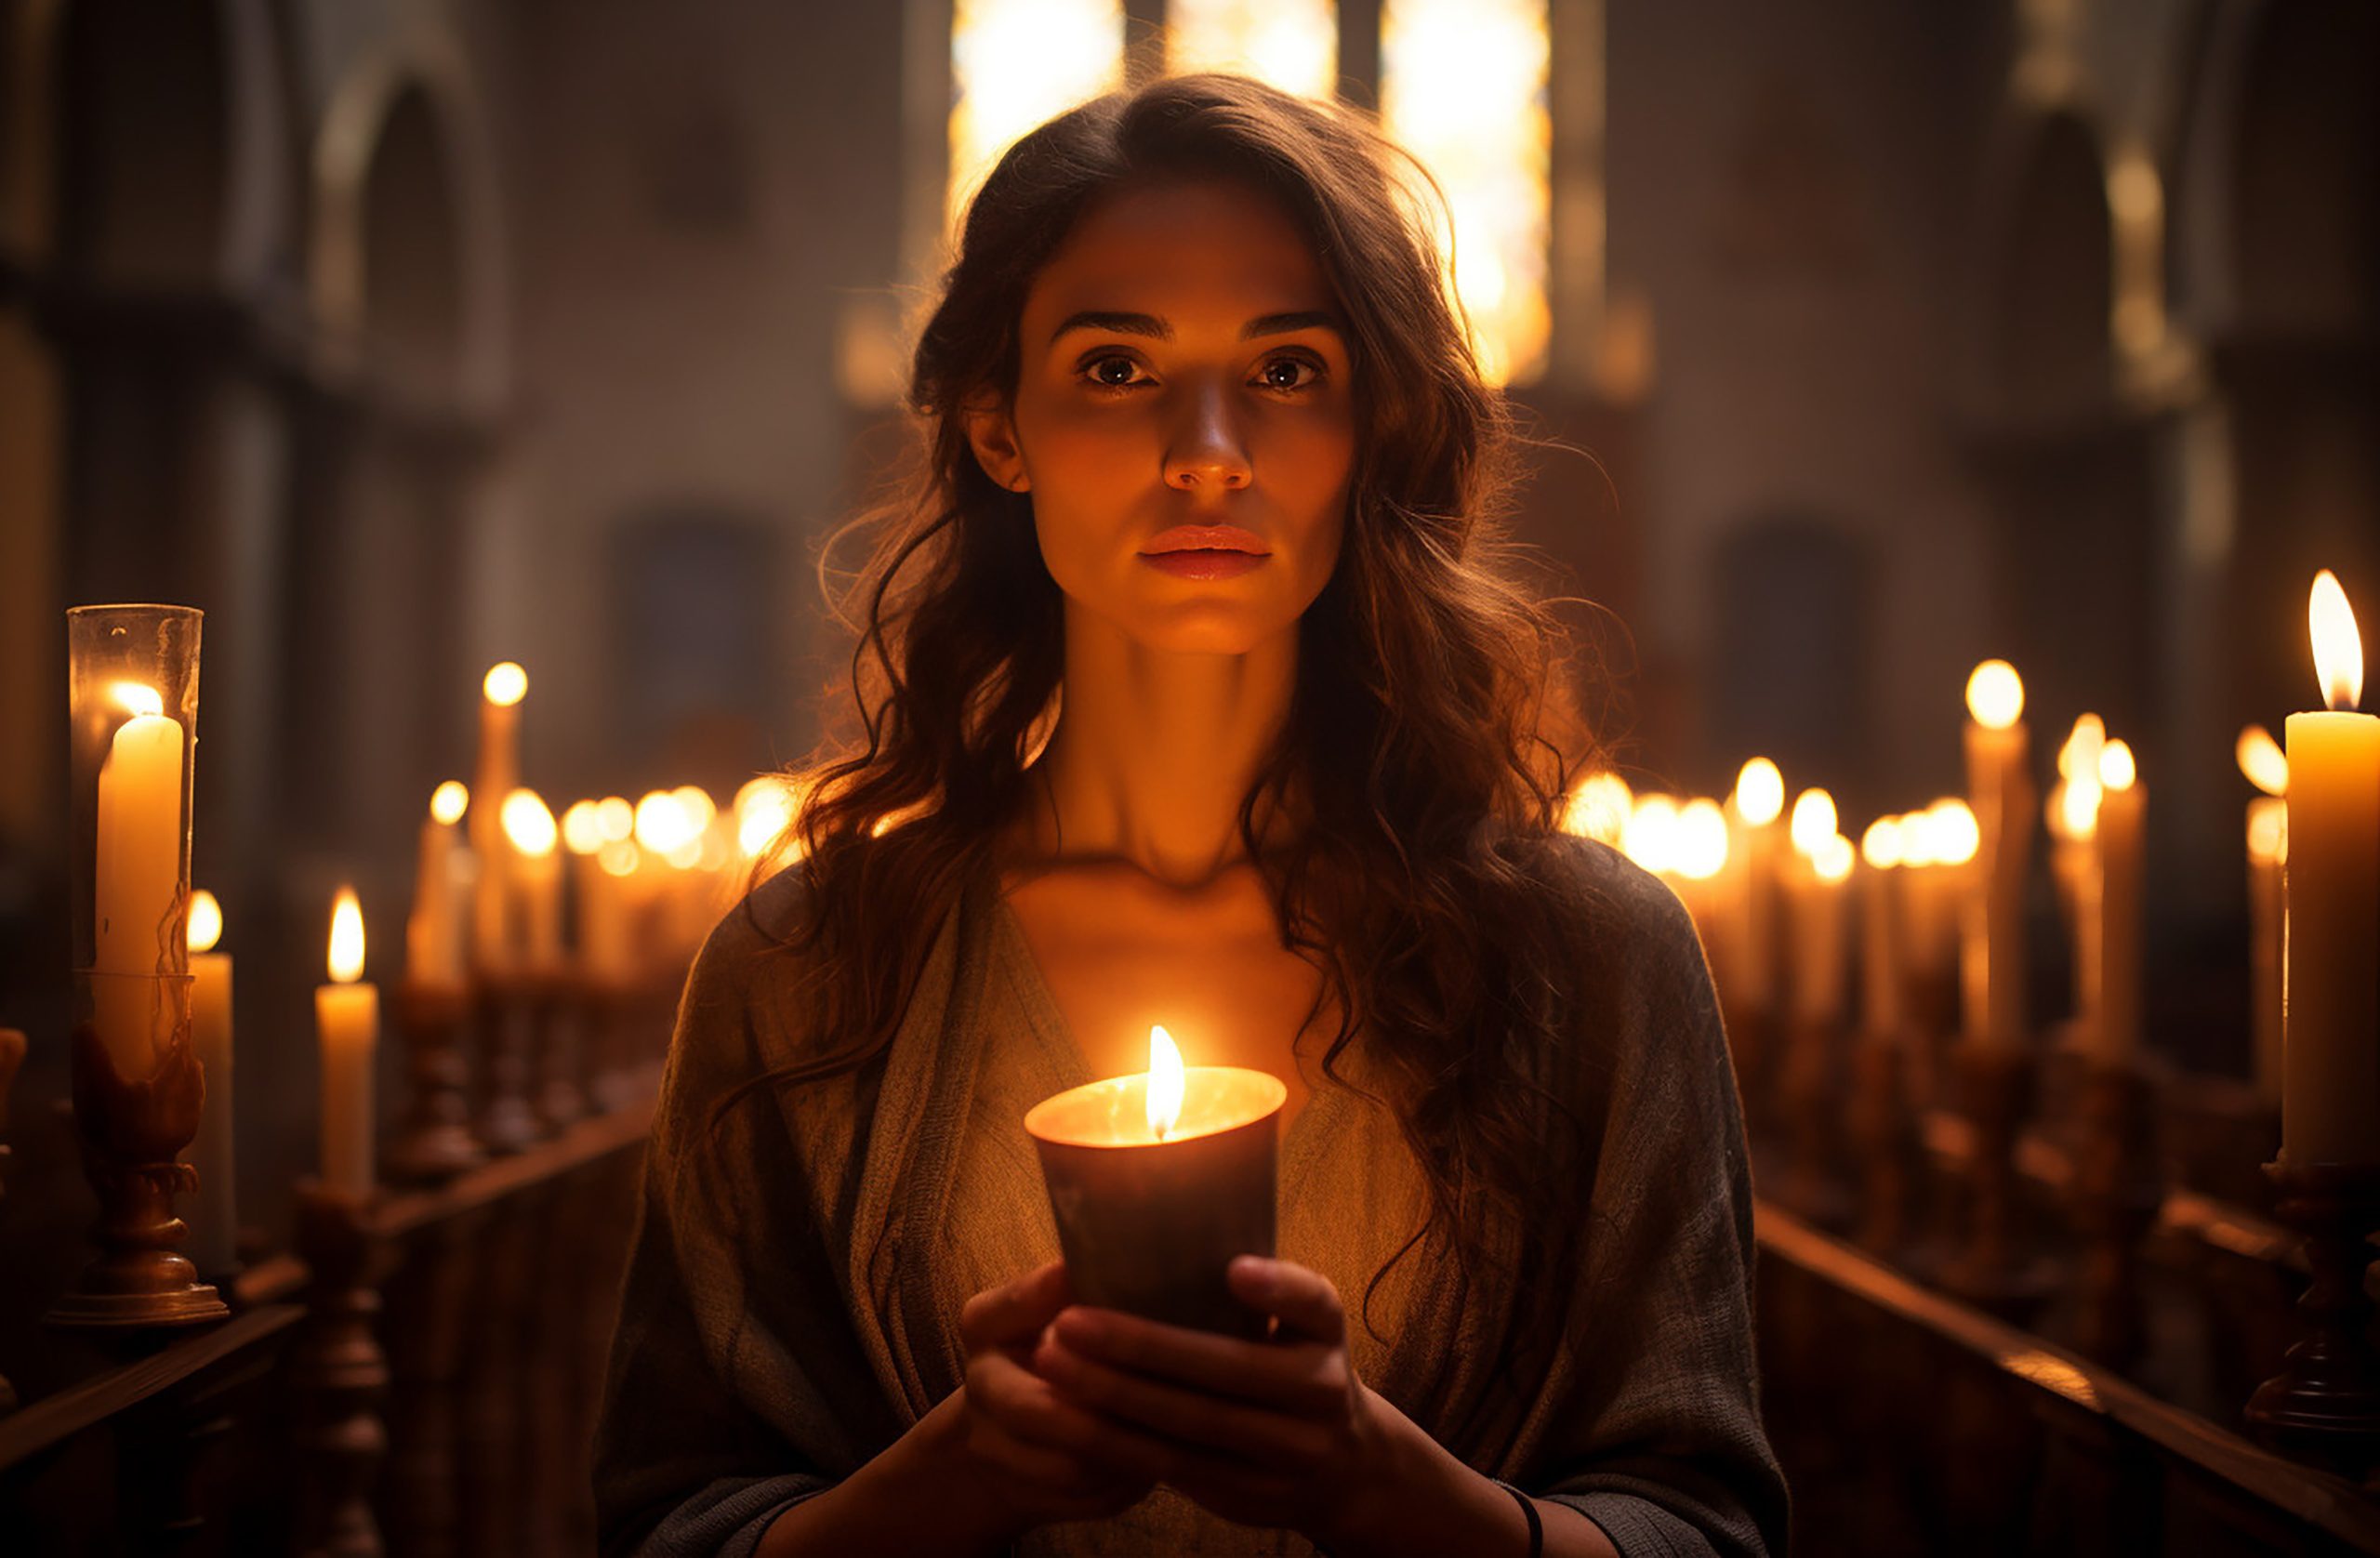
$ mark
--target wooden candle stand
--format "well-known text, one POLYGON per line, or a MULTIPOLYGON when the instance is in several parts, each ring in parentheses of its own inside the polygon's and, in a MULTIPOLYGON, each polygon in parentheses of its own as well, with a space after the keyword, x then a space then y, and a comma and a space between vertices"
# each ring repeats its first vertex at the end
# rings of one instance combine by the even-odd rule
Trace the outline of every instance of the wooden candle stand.
POLYGON ((1839 1024, 1798 1019, 1788 1026, 1778 1081, 1791 1151, 1778 1198, 1809 1221, 1830 1228, 1843 1226, 1850 1211, 1836 1171, 1842 1155, 1842 1100, 1837 1087, 1839 1024))
POLYGON ((537 1010, 534 982, 519 974, 492 974, 483 978, 478 994, 479 1028, 482 1040, 483 1091, 475 1129, 479 1140, 490 1155, 503 1156, 522 1153, 541 1139, 542 1133, 530 1096, 537 1010))
POLYGON ((1862 1170, 1863 1195, 1856 1242, 1874 1255, 1889 1256, 1907 1243, 1911 1224, 1911 1203, 1920 1152, 1916 1105, 1907 1088, 1909 1034, 1862 1035, 1854 1049, 1854 1085, 1848 1132, 1862 1170))
POLYGON ((2121 1371, 2134 1364, 2143 1348, 2145 1325, 2140 1282, 2140 1244, 2157 1221, 2166 1193, 2160 1169, 2157 1110, 2161 1089, 2140 1067, 2092 1064, 2082 1073, 2080 1089, 2078 1139, 2070 1190, 2072 1224, 2080 1245, 2081 1264, 2075 1297, 2073 1341, 2078 1350, 2121 1371))
POLYGON ((647 1094, 638 1075, 635 1023, 644 1010, 640 993, 629 987, 600 982, 590 985, 582 1067, 589 1094, 600 1110, 606 1113, 628 1106, 647 1094))
POLYGON ((1968 1041, 1957 1043, 1950 1063, 1962 1111, 1974 1132, 1974 1154, 1968 1164, 1966 1243, 1939 1274, 1944 1289, 1993 1315, 2022 1326, 2053 1289, 2051 1273, 2026 1250, 2020 1230, 2019 1177, 2015 1161, 2016 1143, 2030 1105, 2034 1084, 2034 1059, 2026 1048, 1968 1041))
POLYGON ((192 1046, 188 976, 155 975, 159 999, 174 1004, 166 1040, 149 1077, 133 1082, 123 1078, 91 1022, 75 1025, 72 1054, 73 1113, 85 1171, 101 1205, 94 1238, 102 1252, 44 1317, 51 1325, 121 1331, 207 1323, 230 1317, 229 1308, 177 1248, 188 1231, 174 1210, 174 1197, 195 1187, 195 1172, 178 1156, 197 1130, 204 1091, 202 1075, 192 1046))
POLYGON ((375 1331, 381 1304, 378 1288, 391 1261, 391 1251, 376 1224, 377 1196, 358 1196, 309 1181, 298 1189, 298 1247, 311 1272, 310 1319, 294 1361, 294 1378, 304 1399, 304 1448, 317 1474, 301 1520, 301 1551, 308 1558, 378 1558, 383 1550, 373 1511, 372 1494, 388 1446, 380 1407, 390 1384, 390 1369, 375 1331))
POLYGON ((584 976, 568 973, 545 976, 537 982, 535 998, 535 1111, 546 1135, 554 1135, 594 1112, 580 1075, 581 1058, 595 1008, 591 985, 584 976))
POLYGON ((2247 1420, 2272 1447, 2295 1459, 2360 1479, 2380 1465, 2380 1362, 2370 1339, 2374 1308, 2365 1287, 2366 1271, 2376 1254, 2369 1239, 2380 1223, 2380 1167, 2324 1164, 2293 1165, 2284 1159, 2266 1166, 2279 1191, 2276 1216, 2303 1235, 2311 1280, 2296 1303, 2301 1338, 2287 1350, 2282 1371, 2260 1386, 2246 1407, 2247 1420))
POLYGON ((472 1004, 468 989, 407 983, 394 991, 394 1016, 406 1054, 411 1085, 406 1118, 385 1157, 385 1170, 393 1181, 416 1183, 443 1182, 483 1162, 487 1154, 470 1129, 469 1092, 469 1063, 465 1049, 472 1004))

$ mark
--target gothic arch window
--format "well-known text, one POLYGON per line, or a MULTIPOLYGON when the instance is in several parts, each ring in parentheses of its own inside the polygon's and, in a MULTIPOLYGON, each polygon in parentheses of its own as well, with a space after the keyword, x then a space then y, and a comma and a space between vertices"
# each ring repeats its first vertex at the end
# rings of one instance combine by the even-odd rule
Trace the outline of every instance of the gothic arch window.
POLYGON ((978 186, 1006 149, 1029 129, 1065 109, 1122 85, 1124 73, 1125 13, 1121 0, 955 0, 951 17, 951 110, 948 122, 949 157, 945 205, 946 221, 953 228, 978 186))

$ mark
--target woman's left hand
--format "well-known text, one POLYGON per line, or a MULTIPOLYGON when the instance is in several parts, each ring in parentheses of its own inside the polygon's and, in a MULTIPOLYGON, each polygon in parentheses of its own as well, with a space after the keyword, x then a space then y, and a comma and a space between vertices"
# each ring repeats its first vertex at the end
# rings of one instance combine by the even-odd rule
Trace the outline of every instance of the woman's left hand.
POLYGON ((1277 1321, 1272 1340, 1250 1341, 1171 1326, 1105 1309, 1070 1306, 1046 1329, 1033 1357, 1034 1367, 1061 1393, 1099 1413, 1157 1433, 1180 1448, 1162 1479, 1219 1516, 1242 1524, 1295 1528, 1311 1537, 1333 1530, 1367 1490, 1387 1483, 1403 1415, 1357 1380, 1347 1353, 1345 1315, 1339 1295, 1326 1277, 1295 1262, 1243 1255, 1234 1261, 1227 1275, 1234 1296, 1277 1321))

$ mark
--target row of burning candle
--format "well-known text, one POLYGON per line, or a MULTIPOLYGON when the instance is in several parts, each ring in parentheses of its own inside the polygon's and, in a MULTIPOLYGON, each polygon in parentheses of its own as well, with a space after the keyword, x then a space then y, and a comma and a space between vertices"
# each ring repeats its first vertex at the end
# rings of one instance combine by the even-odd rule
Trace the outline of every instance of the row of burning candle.
MULTIPOLYGON (((1746 762, 1727 800, 1633 794, 1618 774, 1596 772, 1573 790, 1564 825, 1614 845, 1673 885, 1702 928, 1729 1010, 1831 1026, 1845 1020, 1849 895, 1859 876, 1861 1024, 1880 1037, 1907 1032, 1906 996, 1913 982, 1955 972, 1961 991, 1961 1030, 1972 1043, 2027 1043, 2023 947, 2034 786, 2021 679, 2004 661, 1978 665, 1966 685, 1968 795, 1871 824, 1854 849, 1827 790, 1805 789, 1788 811, 1781 772, 1765 757, 1746 762)), ((2362 655, 2352 612, 2335 576, 2324 571, 2309 595, 2309 634, 2327 707, 2289 717, 2286 751, 2259 725, 2241 731, 2234 758, 2257 791, 2246 813, 2257 1089, 2282 1111, 2288 1155, 2301 1162, 2380 1163, 2380 717, 2359 713, 2362 655)), ((2063 742, 2043 810, 2055 886, 2074 943, 2076 1029, 2087 1056, 2104 1066, 2133 1064, 2141 1046, 2146 787, 2131 747, 2086 712, 2063 742)))

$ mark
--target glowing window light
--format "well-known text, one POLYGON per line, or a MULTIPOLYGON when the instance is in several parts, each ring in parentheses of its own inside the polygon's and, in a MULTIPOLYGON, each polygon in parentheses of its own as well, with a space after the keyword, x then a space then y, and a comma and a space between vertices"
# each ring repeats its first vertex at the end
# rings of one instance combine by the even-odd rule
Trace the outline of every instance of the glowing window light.
POLYGON ((1165 12, 1167 69, 1173 73, 1223 69, 1253 76, 1289 92, 1315 98, 1330 97, 1337 79, 1337 20, 1335 0, 1170 0, 1165 12))
POLYGON ((1446 195, 1453 231, 1438 234, 1441 245, 1453 258, 1456 293, 1467 313, 1483 375, 1491 384, 1526 383, 1542 372, 1550 331, 1546 265, 1549 238, 1550 118, 1547 104, 1549 42, 1546 0, 1385 0, 1382 13, 1382 119, 1387 133, 1430 170, 1446 195))
POLYGON ((1122 85, 1125 15, 1120 0, 955 0, 951 21, 953 105, 948 123, 949 165, 945 211, 953 231, 968 200, 1007 148, 1029 130, 1066 109, 1122 85))

